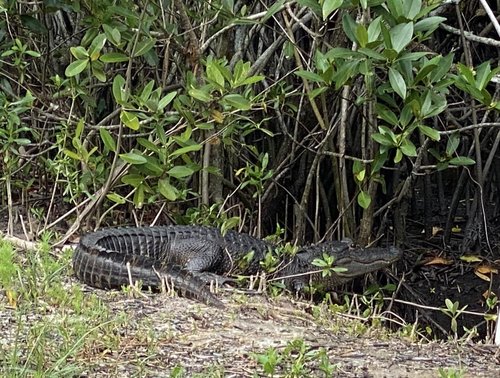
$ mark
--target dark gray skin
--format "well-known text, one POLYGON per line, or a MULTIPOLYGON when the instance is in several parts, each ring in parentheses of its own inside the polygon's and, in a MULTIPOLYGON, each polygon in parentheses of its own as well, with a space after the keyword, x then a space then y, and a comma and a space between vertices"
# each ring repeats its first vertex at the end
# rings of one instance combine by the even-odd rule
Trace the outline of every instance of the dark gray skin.
MULTIPOLYGON (((73 265, 76 276, 85 283, 98 288, 117 288, 135 281, 141 281, 143 286, 155 288, 161 287, 163 279, 172 284, 183 295, 214 306, 223 307, 222 303, 207 287, 206 282, 215 279, 221 282, 227 280, 227 275, 255 275, 262 269, 260 263, 271 250, 275 247, 267 242, 235 231, 229 231, 223 236, 217 228, 197 226, 160 226, 136 228, 110 228, 87 234, 82 237, 73 257, 73 265)), ((359 249, 351 247, 350 241, 334 241, 302 248, 292 257, 284 258, 274 276, 282 277, 287 287, 298 292, 310 284, 320 284, 325 290, 329 290, 356 277, 388 266, 399 259, 403 253, 396 247, 359 249), (323 257, 324 252, 334 257, 334 267, 347 268, 347 272, 337 272, 323 278, 318 267, 311 264, 314 259, 323 257)))

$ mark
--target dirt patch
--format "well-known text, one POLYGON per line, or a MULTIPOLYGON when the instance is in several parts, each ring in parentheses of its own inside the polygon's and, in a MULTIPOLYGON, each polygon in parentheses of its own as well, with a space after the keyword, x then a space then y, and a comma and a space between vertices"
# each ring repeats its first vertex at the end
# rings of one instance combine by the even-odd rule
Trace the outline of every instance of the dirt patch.
POLYGON ((265 354, 272 347, 282 359, 276 370, 276 376, 293 376, 292 371, 298 358, 303 358, 303 373, 294 376, 327 376, 321 368, 320 357, 308 359, 300 356, 299 347, 287 355, 294 343, 304 348, 305 354, 315 355, 319 350, 323 351, 332 365, 336 365, 331 376, 360 377, 430 377, 437 377, 439 367, 464 374, 460 376, 491 377, 500 376, 500 360, 497 348, 488 345, 441 342, 421 344, 409 341, 390 333, 382 327, 368 327, 362 321, 328 311, 325 306, 315 306, 285 297, 270 299, 259 296, 243 296, 239 294, 220 293, 227 307, 224 311, 181 298, 155 294, 146 299, 127 299, 122 293, 97 291, 116 315, 126 313, 132 319, 122 330, 121 344, 114 350, 83 350, 77 358, 91 358, 95 365, 88 370, 88 375, 113 376, 117 374, 141 374, 132 363, 147 356, 147 363, 140 366, 145 376, 168 377, 175 367, 182 368, 187 377, 197 373, 214 376, 245 376, 264 375, 262 366, 254 354, 265 354), (154 340, 143 340, 146 329, 154 340))

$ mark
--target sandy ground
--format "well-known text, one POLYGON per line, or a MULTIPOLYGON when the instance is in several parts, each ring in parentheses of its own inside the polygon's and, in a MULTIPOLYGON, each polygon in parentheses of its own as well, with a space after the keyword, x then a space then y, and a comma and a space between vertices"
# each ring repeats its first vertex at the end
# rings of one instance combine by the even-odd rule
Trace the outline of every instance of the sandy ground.
MULTIPOLYGON (((330 362, 336 365, 334 377, 439 377, 439 368, 447 369, 448 373, 461 371, 463 377, 500 377, 500 350, 496 347, 482 344, 449 342, 416 343, 391 333, 383 327, 365 327, 360 321, 341 314, 335 314, 321 306, 313 308, 310 304, 285 297, 269 299, 259 295, 248 295, 219 293, 228 308, 222 310, 206 306, 187 299, 160 294, 138 299, 128 298, 123 294, 98 291, 114 313, 127 313, 135 320, 128 323, 120 346, 115 350, 108 351, 103 359, 92 357, 96 363, 94 369, 89 370, 89 375, 111 376, 122 373, 137 374, 131 361, 135 361, 141 356, 149 356, 145 376, 169 377, 173 367, 182 366, 187 377, 199 372, 204 376, 215 369, 211 376, 243 377, 266 376, 253 354, 264 353, 272 346, 282 355, 291 341, 301 340, 312 355, 323 347, 330 362), (154 349, 143 347, 137 341, 143 333, 145 323, 154 340, 154 349)), ((293 361, 297 359, 298 353, 291 353, 276 370, 276 376, 326 376, 318 367, 319 359, 304 359, 305 373, 293 375, 293 361)), ((88 350, 79 357, 93 355, 92 351, 88 350)))

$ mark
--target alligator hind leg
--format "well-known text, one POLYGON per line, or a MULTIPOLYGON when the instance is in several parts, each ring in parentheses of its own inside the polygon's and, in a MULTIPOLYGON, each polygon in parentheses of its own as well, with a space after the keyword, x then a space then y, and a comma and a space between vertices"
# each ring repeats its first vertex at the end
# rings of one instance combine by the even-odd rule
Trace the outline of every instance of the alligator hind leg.
POLYGON ((182 249, 177 246, 173 246, 171 250, 173 260, 179 260, 179 258, 183 260, 181 264, 184 269, 190 272, 204 282, 210 285, 213 281, 216 285, 221 285, 227 283, 236 282, 236 280, 225 275, 231 271, 233 265, 230 256, 218 242, 210 240, 201 240, 199 241, 192 241, 188 244, 183 246, 182 249))

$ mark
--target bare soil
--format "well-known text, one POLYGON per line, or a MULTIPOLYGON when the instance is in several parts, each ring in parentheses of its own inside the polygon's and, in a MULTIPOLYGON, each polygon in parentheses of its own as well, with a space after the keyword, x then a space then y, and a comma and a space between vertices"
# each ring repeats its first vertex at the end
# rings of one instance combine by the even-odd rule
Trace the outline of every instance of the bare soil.
MULTIPOLYGON (((333 376, 345 377, 438 377, 438 368, 451 369, 447 372, 462 372, 464 377, 500 377, 500 353, 498 347, 475 343, 444 342, 416 343, 391 333, 382 327, 366 327, 353 317, 331 312, 325 306, 313 307, 308 303, 284 297, 270 299, 260 295, 250 295, 220 293, 227 307, 223 310, 206 306, 184 298, 170 297, 165 294, 149 295, 147 299, 132 299, 121 293, 96 290, 115 313, 127 313, 133 319, 123 331, 122 343, 114 350, 85 350, 77 358, 92 358, 96 366, 88 372, 88 376, 134 375, 138 373, 132 362, 148 355, 146 376, 168 377, 174 367, 183 366, 187 377, 199 372, 204 376, 214 369, 213 376, 241 377, 264 376, 262 368, 252 356, 256 353, 264 353, 271 347, 282 353, 286 348, 287 344, 295 340, 303 340, 311 352, 324 347, 331 363, 338 365, 333 376), (153 351, 150 343, 141 344, 145 323, 155 340, 153 351)), ((317 366, 319 361, 305 362, 311 376, 325 376, 317 366)), ((283 362, 277 370, 275 376, 291 376, 291 365, 283 362)))

